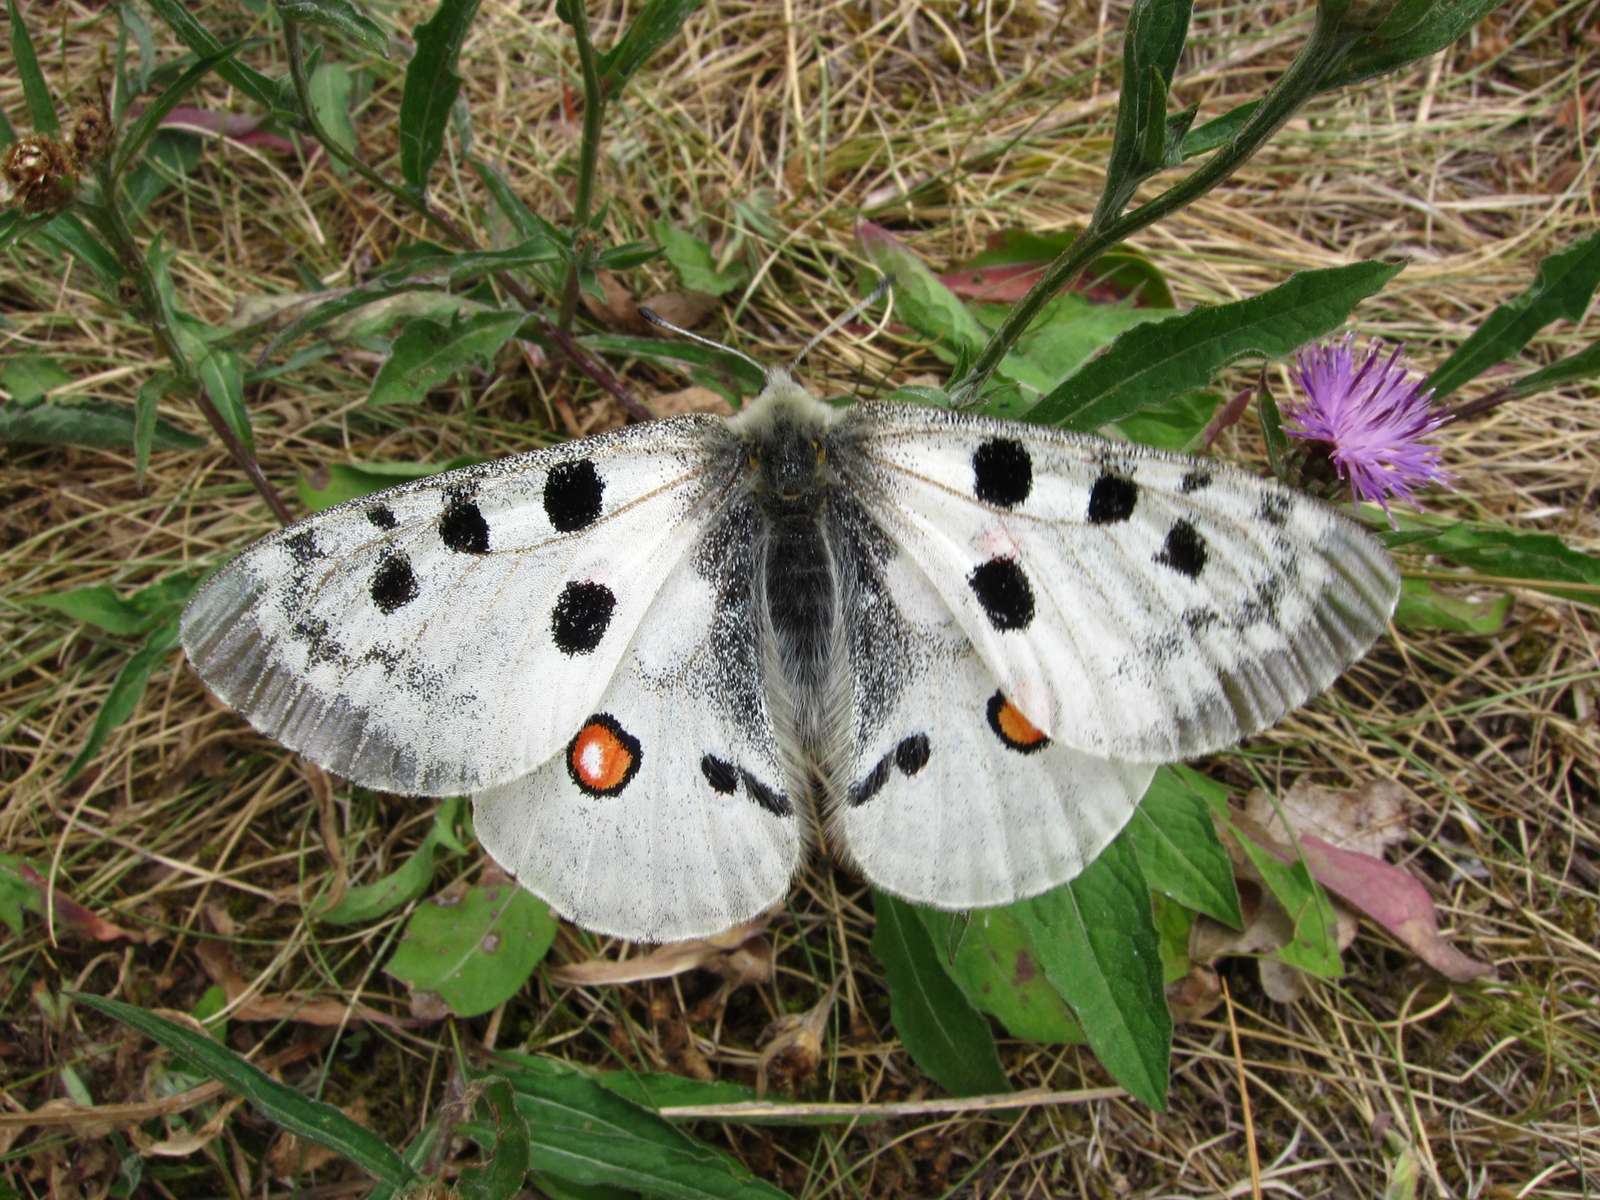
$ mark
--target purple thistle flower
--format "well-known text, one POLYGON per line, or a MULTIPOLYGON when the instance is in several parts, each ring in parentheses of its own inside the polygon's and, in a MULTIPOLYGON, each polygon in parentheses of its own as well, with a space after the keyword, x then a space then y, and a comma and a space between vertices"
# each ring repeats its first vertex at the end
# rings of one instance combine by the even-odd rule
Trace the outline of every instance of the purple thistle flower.
POLYGON ((1347 334, 1341 341, 1307 346, 1297 356, 1295 374, 1305 396, 1284 405, 1285 431, 1291 436, 1323 444, 1340 477, 1348 481, 1354 498, 1375 501, 1389 514, 1389 497, 1396 497, 1420 509, 1412 490, 1431 484, 1449 485, 1452 476, 1440 466, 1441 449, 1422 440, 1451 418, 1431 408, 1432 389, 1423 389, 1421 376, 1413 376, 1399 346, 1382 361, 1382 344, 1374 342, 1358 365, 1353 348, 1354 334, 1347 334))

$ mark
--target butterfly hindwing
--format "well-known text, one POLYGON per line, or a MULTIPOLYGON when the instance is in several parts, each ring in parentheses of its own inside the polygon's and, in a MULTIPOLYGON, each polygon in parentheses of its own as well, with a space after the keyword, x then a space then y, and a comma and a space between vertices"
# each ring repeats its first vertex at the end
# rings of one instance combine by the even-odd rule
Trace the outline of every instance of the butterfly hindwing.
POLYGON ((936 590, 906 554, 886 547, 862 520, 847 518, 836 527, 835 543, 860 570, 848 583, 846 615, 855 698, 853 747, 836 788, 829 829, 869 881, 906 899, 948 909, 1004 904, 1039 893, 1075 877, 1124 826, 1147 786, 1155 767, 1097 758, 1045 737, 1011 704, 936 590))
POLYGON ((1329 507, 1239 469, 1120 443, 906 405, 860 405, 841 420, 845 483, 937 592, 1006 695, 1051 739, 1104 758, 1135 762, 1167 762, 1219 749, 1263 728, 1325 687, 1381 633, 1398 591, 1397 575, 1373 537, 1329 507))
POLYGON ((756 514, 748 499, 728 504, 662 587, 602 697, 561 753, 532 774, 481 793, 474 799, 477 837, 494 858, 563 915, 592 930, 639 940, 668 941, 710 934, 754 916, 784 897, 802 854, 808 813, 785 779, 763 684, 761 651, 752 588, 756 514))
POLYGON ((687 416, 435 476, 338 506, 265 538, 231 561, 201 587, 183 616, 182 639, 191 661, 216 693, 263 731, 331 770, 366 786, 398 792, 444 794, 488 786, 528 772, 554 755, 592 710, 662 582, 716 510, 731 483, 724 426, 714 419, 687 416))

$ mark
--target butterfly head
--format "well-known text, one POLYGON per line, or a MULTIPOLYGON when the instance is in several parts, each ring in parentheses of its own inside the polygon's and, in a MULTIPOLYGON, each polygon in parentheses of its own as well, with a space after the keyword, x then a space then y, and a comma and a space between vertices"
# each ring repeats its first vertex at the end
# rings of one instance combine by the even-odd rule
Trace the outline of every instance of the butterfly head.
POLYGON ((838 414, 797 383, 786 368, 768 368, 766 387, 746 408, 730 420, 730 426, 739 437, 755 473, 754 488, 765 500, 782 505, 807 505, 827 482, 827 431, 838 414))

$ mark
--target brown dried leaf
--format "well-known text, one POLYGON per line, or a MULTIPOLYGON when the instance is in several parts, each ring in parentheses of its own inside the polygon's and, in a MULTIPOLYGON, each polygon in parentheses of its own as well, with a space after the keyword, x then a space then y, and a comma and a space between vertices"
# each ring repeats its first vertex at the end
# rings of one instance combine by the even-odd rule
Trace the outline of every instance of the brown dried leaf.
POLYGON ((161 936, 157 930, 151 929, 141 932, 126 929, 107 920, 67 896, 58 885, 52 889, 46 879, 25 863, 16 866, 17 874, 36 889, 42 899, 47 899, 51 904, 56 925, 86 938, 101 942, 122 939, 143 943, 158 941, 161 936))
POLYGON ((364 1021, 381 1024, 393 1028, 414 1028, 428 1022, 418 1016, 407 1018, 396 1017, 363 1005, 348 1005, 338 1000, 304 998, 293 996, 249 995, 249 983, 235 970, 228 947, 219 942, 208 941, 197 944, 196 953, 207 973, 229 998, 231 1016, 241 1020, 291 1021, 316 1026, 337 1027, 351 1022, 364 1021))
POLYGON ((644 402, 654 417, 663 418, 692 413, 706 413, 722 416, 730 416, 733 412, 732 407, 723 396, 708 388, 692 386, 678 391, 654 396, 644 402))
POLYGON ((582 303, 595 319, 613 328, 635 333, 646 333, 652 328, 638 315, 638 306, 629 290, 614 273, 607 271, 597 271, 596 279, 604 295, 603 300, 586 291, 581 293, 582 303))
POLYGON ((803 1013, 782 1015, 769 1026, 764 1035, 771 1039, 762 1051, 757 1068, 756 1089, 758 1096, 765 1096, 770 1083, 775 1083, 780 1091, 791 1095, 815 1078, 822 1059, 824 1033, 842 978, 837 978, 815 1006, 803 1013))
POLYGON ((733 953, 764 931, 770 920, 770 914, 763 914, 751 920, 712 937, 668 944, 646 954, 621 960, 593 959, 583 963, 562 965, 547 972, 551 982, 561 986, 595 986, 624 984, 671 977, 701 968, 714 970, 726 977, 730 966, 742 973, 748 970, 748 963, 728 962, 733 953))
POLYGON ((673 290, 657 294, 642 304, 667 321, 684 329, 694 329, 720 304, 718 298, 708 293, 691 290, 673 290))

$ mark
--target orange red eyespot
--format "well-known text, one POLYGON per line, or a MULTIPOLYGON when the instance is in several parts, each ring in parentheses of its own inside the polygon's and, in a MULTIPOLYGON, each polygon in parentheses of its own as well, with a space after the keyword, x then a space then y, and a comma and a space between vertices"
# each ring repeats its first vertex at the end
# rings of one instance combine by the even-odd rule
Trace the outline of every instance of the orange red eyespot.
POLYGON ((615 796, 625 788, 637 772, 642 755, 640 742, 630 734, 610 714, 600 713, 591 716, 570 742, 565 755, 569 774, 579 790, 590 796, 615 796))
POLYGON ((990 727, 1008 748, 1021 753, 1033 753, 1048 745, 1051 740, 1002 694, 998 691, 988 700, 986 716, 990 727))

